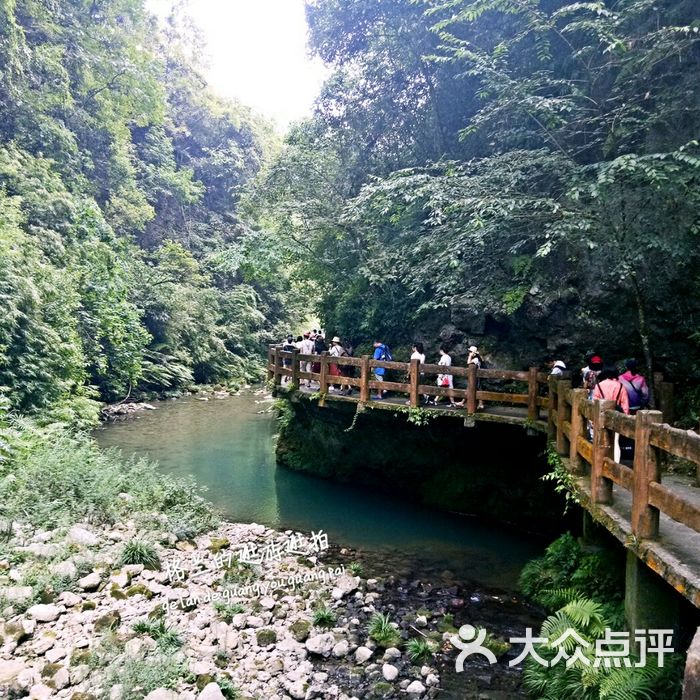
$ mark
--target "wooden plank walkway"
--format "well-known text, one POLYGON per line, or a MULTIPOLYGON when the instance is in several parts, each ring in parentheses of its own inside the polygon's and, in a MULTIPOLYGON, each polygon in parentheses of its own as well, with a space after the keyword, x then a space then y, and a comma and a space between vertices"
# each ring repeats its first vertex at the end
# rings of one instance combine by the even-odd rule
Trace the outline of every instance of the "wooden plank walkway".
MULTIPOLYGON (((268 348, 268 377, 279 387, 287 376, 287 390, 317 396, 321 407, 328 402, 349 402, 391 411, 408 407, 420 408, 425 396, 464 400, 464 408, 453 408, 446 405, 425 407, 430 413, 461 418, 468 427, 481 420, 522 426, 546 433, 568 471, 575 477, 573 489, 582 506, 642 560, 700 609, 700 463, 700 435, 692 431, 682 431, 663 422, 664 411, 639 411, 635 417, 616 412, 613 401, 588 401, 584 390, 572 390, 570 381, 552 378, 533 367, 526 371, 480 370, 474 366, 445 368, 437 365, 378 361, 366 356, 359 358, 337 358, 327 355, 302 355, 297 351, 284 353, 278 346, 268 348), (662 462, 669 456, 695 464, 696 481, 662 473, 662 462), (632 466, 614 461, 614 434, 624 435, 635 442, 635 457, 632 466), (466 381, 466 387, 452 388, 437 386, 434 377, 447 371, 458 381, 466 381), (351 376, 337 376, 332 365, 353 368, 351 376), (385 368, 387 381, 378 381, 372 376, 378 367, 385 368), (339 393, 340 384, 353 388, 352 396, 339 393), (382 389, 388 390, 384 400, 371 399, 382 389), (311 381, 313 388, 302 386, 311 381)), ((673 388, 655 376, 656 395, 665 401, 661 407, 669 416, 673 388)))

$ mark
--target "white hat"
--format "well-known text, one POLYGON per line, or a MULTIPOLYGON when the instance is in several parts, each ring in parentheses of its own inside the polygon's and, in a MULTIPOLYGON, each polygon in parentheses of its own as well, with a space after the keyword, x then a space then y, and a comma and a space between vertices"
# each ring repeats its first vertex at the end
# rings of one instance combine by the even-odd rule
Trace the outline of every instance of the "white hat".
POLYGON ((340 343, 341 341, 339 337, 338 336, 334 336, 331 342, 336 343, 340 343))
POLYGON ((478 350, 477 346, 473 345, 469 347, 469 351, 472 352, 478 352, 478 350))
POLYGON ((566 366, 564 362, 560 360, 557 360, 553 365, 553 367, 559 368, 563 370, 566 370, 566 366))

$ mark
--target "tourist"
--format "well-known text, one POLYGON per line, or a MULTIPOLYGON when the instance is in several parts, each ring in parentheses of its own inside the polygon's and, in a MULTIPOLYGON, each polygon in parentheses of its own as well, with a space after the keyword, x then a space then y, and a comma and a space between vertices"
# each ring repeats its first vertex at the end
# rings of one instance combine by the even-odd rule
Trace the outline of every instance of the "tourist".
MULTIPOLYGON (((467 358, 467 366, 473 364, 477 366, 477 371, 483 368, 484 362, 477 346, 473 345, 469 347, 469 352, 467 358)), ((485 408, 482 400, 479 400, 477 409, 482 410, 485 408)), ((481 386, 481 382, 479 378, 477 378, 476 387, 477 391, 479 391, 481 386)))
MULTIPOLYGON (((373 359, 379 361, 390 361, 393 359, 389 347, 380 341, 376 340, 373 344, 374 350, 373 359)), ((376 382, 384 382, 385 371, 386 371, 384 367, 374 367, 374 377, 376 382)), ((378 388, 377 391, 376 400, 383 400, 385 392, 378 388)))
MULTIPOLYGON (((300 352, 302 355, 311 356, 314 352, 314 343, 311 339, 311 332, 305 332, 300 347, 300 352)), ((306 361, 301 364, 303 371, 309 373, 313 372, 313 363, 310 361, 306 361)), ((305 382, 306 387, 311 387, 311 380, 307 379, 305 382)))
POLYGON ((561 377, 567 369, 565 363, 561 360, 556 360, 551 363, 550 376, 555 377, 561 377))
MULTIPOLYGON (((294 342, 294 338, 290 333, 285 340, 282 345, 282 352, 293 352, 296 348, 294 342)), ((292 360, 291 358, 285 357, 283 360, 283 366, 288 369, 291 368, 292 360)), ((291 376, 287 375, 283 375, 282 380, 282 385, 285 385, 291 382, 291 376)))
MULTIPOLYGON (((597 382, 593 392, 592 400, 609 400, 614 401, 617 409, 626 414, 629 414, 629 400, 628 395, 623 385, 619 380, 619 373, 616 367, 612 365, 604 368, 597 374, 597 382)), ((614 461, 619 463, 621 458, 620 436, 615 432, 614 445, 614 461)))
MULTIPOLYGON (((456 406, 452 393, 453 385, 453 379, 452 374, 442 373, 437 375, 437 386, 448 389, 448 397, 452 408, 456 406)), ((444 346, 439 347, 440 359, 437 364, 444 367, 451 367, 452 363, 452 359, 444 346)), ((435 397, 433 404, 437 406, 439 403, 441 398, 439 395, 435 397)))
MULTIPOLYGON (((336 336, 332 339, 329 354, 333 357, 337 358, 346 356, 347 354, 341 343, 340 337, 336 336)), ((329 366, 329 374, 333 377, 342 377, 343 373, 341 368, 336 362, 331 362, 329 366)), ((332 382, 328 390, 333 391, 334 389, 332 382)), ((340 393, 343 393, 343 385, 341 382, 340 387, 340 393)), ((344 385, 349 389, 349 385, 344 385)))
POLYGON ((638 364, 636 359, 628 359, 625 363, 626 371, 618 378, 628 394, 630 414, 634 415, 639 410, 648 408, 649 404, 649 388, 645 377, 638 372, 638 364))
MULTIPOLYGON (((425 356, 423 343, 417 341, 412 347, 412 353, 410 357, 410 361, 418 360, 420 365, 425 364, 426 358, 425 356)), ((429 403, 429 396, 424 394, 424 403, 429 403)), ((422 371, 419 376, 423 377, 422 371)), ((405 403, 410 404, 410 400, 405 403)), ((420 384, 420 378, 419 381, 420 384)))
POLYGON ((601 356, 597 354, 590 354, 588 361, 588 365, 581 369, 582 385, 587 392, 587 398, 591 399, 593 395, 593 392, 597 384, 599 375, 603 369, 603 361, 601 356))

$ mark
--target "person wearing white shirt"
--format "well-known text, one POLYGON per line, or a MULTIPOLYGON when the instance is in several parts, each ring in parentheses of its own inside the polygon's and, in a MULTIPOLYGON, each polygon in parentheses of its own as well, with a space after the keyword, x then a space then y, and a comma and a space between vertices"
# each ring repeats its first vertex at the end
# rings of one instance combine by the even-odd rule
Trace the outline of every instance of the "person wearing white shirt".
MULTIPOLYGON (((314 342, 310 337, 310 331, 303 334, 303 339, 300 345, 300 354, 306 355, 310 355, 314 354, 314 342)), ((310 373, 312 370, 312 362, 307 361, 302 363, 303 371, 310 373)), ((306 380, 305 385, 311 388, 311 380, 306 380)))
MULTIPOLYGON (((451 374, 442 373, 437 376, 437 386, 444 388, 453 389, 453 378, 451 374)), ((452 364, 452 359, 445 347, 440 347, 439 351, 441 356, 438 365, 445 367, 450 367, 452 364)), ((449 398, 451 407, 455 406, 454 398, 450 393, 449 398)), ((441 396, 435 396, 434 405, 438 405, 441 396)))

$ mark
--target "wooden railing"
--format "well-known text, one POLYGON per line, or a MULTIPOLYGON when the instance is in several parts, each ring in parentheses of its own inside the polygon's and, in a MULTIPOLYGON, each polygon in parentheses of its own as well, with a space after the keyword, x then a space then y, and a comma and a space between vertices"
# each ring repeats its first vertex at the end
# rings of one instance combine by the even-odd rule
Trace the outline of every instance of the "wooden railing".
MULTIPOLYGON (((675 428, 664 422, 664 412, 656 410, 639 411, 635 416, 628 416, 616 410, 614 401, 589 401, 584 389, 571 389, 571 382, 550 380, 550 395, 548 430, 559 454, 568 458, 568 466, 575 475, 590 475, 590 495, 592 504, 611 505, 613 501, 613 483, 630 492, 632 500, 631 519, 631 533, 638 539, 654 539, 660 537, 660 513, 700 533, 700 499, 691 499, 682 492, 662 483, 661 466, 665 455, 670 455, 689 461, 700 471, 700 434, 675 428), (634 458, 632 467, 614 461, 614 433, 634 440, 634 458), (589 420, 593 439, 589 442, 589 420)), ((659 394, 670 396, 670 387, 659 385, 659 394)))
POLYGON ((359 390, 359 402, 371 401, 371 393, 383 390, 406 396, 411 407, 419 407, 422 397, 446 397, 464 401, 464 408, 467 414, 475 414, 479 402, 527 408, 523 420, 534 422, 539 420, 540 409, 548 409, 548 375, 532 366, 528 371, 516 371, 489 369, 479 369, 473 364, 466 367, 420 364, 417 359, 408 363, 376 360, 367 356, 357 357, 334 357, 325 352, 319 355, 305 355, 298 351, 286 352, 277 346, 270 346, 268 352, 268 380, 274 380, 275 385, 280 385, 283 377, 290 377, 291 384, 298 386, 302 380, 317 382, 322 405, 331 386, 349 386, 359 390), (511 382, 523 387, 522 392, 483 390, 479 387, 482 380, 490 382, 499 381, 511 382), (453 381, 462 378, 466 380, 466 388, 452 388, 437 386, 435 378, 439 373, 452 375, 453 381), (354 367, 359 376, 332 376, 329 370, 332 364, 341 367, 354 367), (402 381, 391 380, 377 381, 374 377, 375 368, 383 368, 402 381), (309 364, 318 365, 318 372, 308 371, 309 364))

